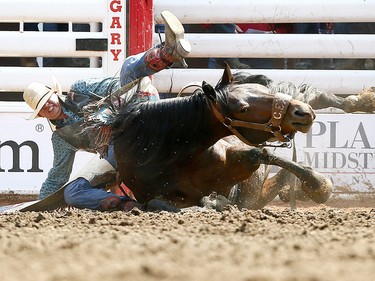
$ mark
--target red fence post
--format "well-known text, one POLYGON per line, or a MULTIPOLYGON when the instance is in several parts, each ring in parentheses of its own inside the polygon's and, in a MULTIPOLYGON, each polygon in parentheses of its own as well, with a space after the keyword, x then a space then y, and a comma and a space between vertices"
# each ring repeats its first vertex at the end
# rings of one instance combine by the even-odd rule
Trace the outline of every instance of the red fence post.
POLYGON ((153 23, 154 25, 153 16, 153 0, 129 0, 128 5, 128 22, 127 26, 128 34, 128 43, 127 56, 137 54, 146 50, 152 47, 152 43, 153 23))

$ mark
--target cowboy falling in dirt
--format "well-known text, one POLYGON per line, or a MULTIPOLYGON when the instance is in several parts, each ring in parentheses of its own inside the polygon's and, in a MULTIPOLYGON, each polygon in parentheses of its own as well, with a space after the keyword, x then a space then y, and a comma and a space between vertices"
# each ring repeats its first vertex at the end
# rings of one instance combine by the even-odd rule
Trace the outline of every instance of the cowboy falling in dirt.
POLYGON ((165 26, 165 42, 159 46, 150 49, 145 52, 126 58, 121 68, 120 77, 114 77, 80 80, 74 83, 67 94, 63 94, 60 86, 57 80, 53 78, 53 84, 52 88, 40 83, 34 82, 29 85, 24 92, 23 97, 27 104, 34 110, 29 119, 43 117, 48 119, 53 128, 52 141, 54 155, 53 166, 50 170, 47 178, 42 185, 40 192, 39 199, 44 199, 61 188, 64 188, 64 198, 66 203, 77 208, 86 208, 104 211, 111 210, 131 210, 134 206, 141 207, 137 202, 128 196, 120 196, 111 192, 107 192, 108 174, 113 181, 117 165, 111 143, 102 158, 97 157, 91 161, 76 178, 68 182, 71 173, 76 152, 82 150, 93 152, 98 152, 97 146, 93 146, 93 136, 86 133, 80 133, 84 119, 81 109, 89 103, 109 95, 124 86, 132 82, 136 85, 130 89, 133 93, 133 101, 139 102, 159 99, 159 95, 156 89, 151 83, 149 76, 179 62, 186 66, 184 59, 188 56, 191 50, 190 44, 184 37, 184 28, 178 19, 168 11, 163 11, 161 15, 165 26))

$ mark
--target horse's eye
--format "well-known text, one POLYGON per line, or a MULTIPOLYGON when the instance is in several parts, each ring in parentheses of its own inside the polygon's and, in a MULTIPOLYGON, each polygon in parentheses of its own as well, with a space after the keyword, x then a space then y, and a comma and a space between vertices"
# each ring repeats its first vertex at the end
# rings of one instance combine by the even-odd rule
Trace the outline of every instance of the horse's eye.
POLYGON ((240 113, 245 113, 249 111, 251 109, 248 107, 243 107, 240 111, 240 113))

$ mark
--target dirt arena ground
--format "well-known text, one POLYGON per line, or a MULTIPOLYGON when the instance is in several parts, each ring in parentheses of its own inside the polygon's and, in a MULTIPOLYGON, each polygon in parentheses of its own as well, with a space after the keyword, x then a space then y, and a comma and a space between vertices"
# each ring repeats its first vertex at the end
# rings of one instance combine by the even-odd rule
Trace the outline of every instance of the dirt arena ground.
POLYGON ((241 210, 231 206, 222 212, 210 210, 185 212, 177 214, 164 212, 156 213, 146 213, 135 209, 130 213, 115 212, 106 213, 84 210, 68 210, 48 212, 31 212, 0 215, 0 263, 1 281, 85 280, 95 281, 112 280, 182 280, 242 280, 246 281, 287 280, 305 281, 332 280, 348 281, 375 280, 375 208, 368 207, 354 208, 340 208, 321 205, 312 207, 302 207, 292 210, 287 206, 273 205, 257 211, 241 210))

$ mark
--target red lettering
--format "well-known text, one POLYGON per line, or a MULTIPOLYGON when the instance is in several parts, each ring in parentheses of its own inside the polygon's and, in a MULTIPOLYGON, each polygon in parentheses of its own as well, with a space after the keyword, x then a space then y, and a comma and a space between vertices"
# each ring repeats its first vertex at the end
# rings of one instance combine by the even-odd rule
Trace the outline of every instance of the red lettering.
POLYGON ((111 45, 116 45, 114 44, 121 45, 121 34, 117 33, 111 33, 111 45))
POLYGON ((122 28, 120 21, 120 18, 118 17, 112 17, 112 22, 110 26, 110 28, 122 28))
MULTIPOLYGON (((121 4, 125 1, 121 0, 111 0, 109 4, 109 8, 111 12, 117 13, 122 12, 123 5, 121 4)), ((110 33, 111 38, 110 43, 110 45, 120 45, 120 48, 122 48, 122 45, 121 40, 122 42, 121 32, 117 33, 110 33)), ((122 29, 121 16, 112 16, 111 21, 111 23, 109 27, 110 29, 114 29, 119 28, 117 29, 122 29)), ((121 49, 110 49, 111 54, 112 53, 113 57, 113 61, 119 61, 119 56, 122 52, 123 50, 121 49)))
POLYGON ((110 50, 113 55, 114 58, 113 59, 114 61, 118 61, 119 60, 118 57, 122 50, 120 49, 118 49, 114 50, 116 49, 112 49, 110 50))
POLYGON ((110 6, 110 10, 113 12, 121 12, 122 9, 121 0, 113 0, 112 2, 111 0, 110 6))

